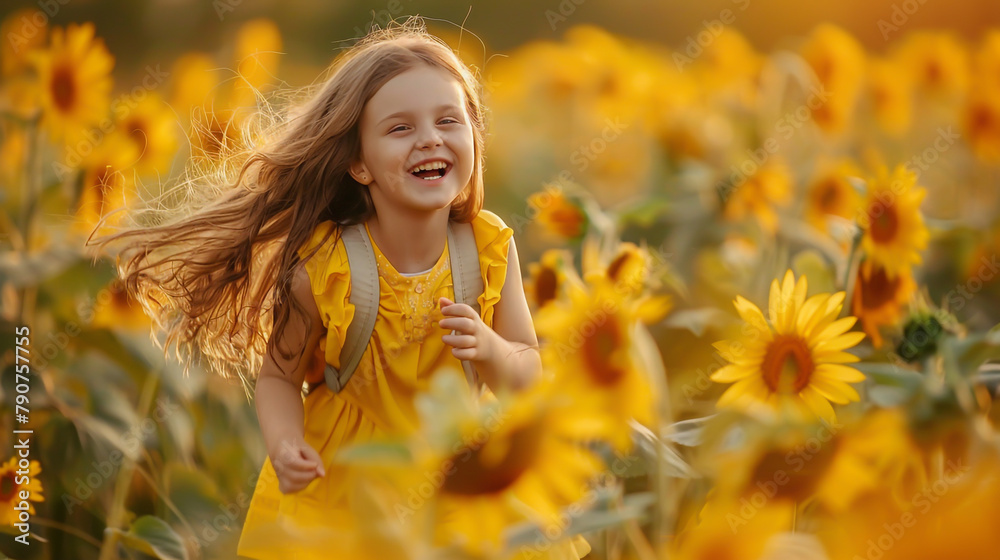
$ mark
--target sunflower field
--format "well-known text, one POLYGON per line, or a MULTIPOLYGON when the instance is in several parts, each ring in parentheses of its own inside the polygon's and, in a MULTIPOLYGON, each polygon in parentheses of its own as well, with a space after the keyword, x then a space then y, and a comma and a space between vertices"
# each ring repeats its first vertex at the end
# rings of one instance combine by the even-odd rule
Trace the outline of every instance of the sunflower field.
MULTIPOLYGON (((901 28, 875 49, 841 26, 822 22, 768 50, 756 47, 738 27, 715 22, 672 45, 637 40, 591 23, 566 21, 557 38, 529 40, 497 57, 456 27, 430 21, 429 30, 453 47, 480 78, 488 115, 486 206, 514 230, 544 370, 543 381, 522 392, 483 402, 473 398, 460 371, 442 371, 413 399, 422 427, 405 439, 346 447, 341 462, 354 473, 359 525, 347 534, 302 533, 319 547, 340 546, 347 558, 552 558, 718 560, 924 560, 1000 558, 1000 342, 1000 26, 972 36, 943 29, 901 28)), ((187 51, 166 63, 140 62, 124 81, 116 73, 117 57, 91 21, 46 16, 33 5, 5 14, 0 31, 0 318, 3 324, 0 435, 0 559, 232 559, 266 453, 249 387, 196 367, 186 370, 164 349, 155 326, 118 281, 113 255, 94 260, 84 249, 88 235, 118 225, 123 210, 143 203, 171 204, 169 188, 191 167, 219 164, 264 102, 280 106, 282 90, 323 70, 284 53, 292 38, 271 18, 232 19, 224 48, 187 51)), ((242 2, 212 2, 220 20, 242 2)))

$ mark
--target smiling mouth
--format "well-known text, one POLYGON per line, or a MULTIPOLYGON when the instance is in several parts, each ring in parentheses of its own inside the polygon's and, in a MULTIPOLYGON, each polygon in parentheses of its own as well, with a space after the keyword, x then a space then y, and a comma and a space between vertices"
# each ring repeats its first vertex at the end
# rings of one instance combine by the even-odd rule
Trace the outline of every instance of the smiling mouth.
POLYGON ((442 178, 452 169, 452 165, 447 163, 446 167, 437 169, 416 171, 410 174, 421 179, 430 181, 442 178))

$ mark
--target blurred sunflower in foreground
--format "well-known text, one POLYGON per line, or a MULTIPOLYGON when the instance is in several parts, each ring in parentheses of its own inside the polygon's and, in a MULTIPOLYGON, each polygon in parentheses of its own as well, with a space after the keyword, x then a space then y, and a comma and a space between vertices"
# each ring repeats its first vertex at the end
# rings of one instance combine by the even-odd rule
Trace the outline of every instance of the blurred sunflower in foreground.
POLYGON ((818 294, 806 299, 807 282, 804 276, 796 280, 789 269, 781 283, 774 279, 770 289, 768 321, 757 306, 740 296, 733 303, 746 324, 741 339, 717 341, 714 346, 729 363, 714 373, 710 379, 722 383, 733 383, 719 399, 718 407, 732 406, 754 412, 782 413, 787 410, 796 414, 806 412, 830 422, 835 421, 835 413, 829 402, 843 404, 860 399, 857 391, 848 384, 864 380, 864 374, 846 364, 859 361, 858 357, 845 351, 861 342, 865 335, 858 332, 848 332, 856 321, 855 317, 838 318, 844 303, 844 292, 818 294))

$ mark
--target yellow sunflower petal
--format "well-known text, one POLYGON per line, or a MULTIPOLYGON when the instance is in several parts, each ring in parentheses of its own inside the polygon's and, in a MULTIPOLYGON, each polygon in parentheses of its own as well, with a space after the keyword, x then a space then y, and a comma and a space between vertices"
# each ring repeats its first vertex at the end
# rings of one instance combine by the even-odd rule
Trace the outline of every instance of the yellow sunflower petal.
POLYGON ((721 368, 711 375, 710 379, 717 382, 724 383, 734 382, 750 376, 754 374, 754 369, 732 365, 728 365, 721 368))
MULTIPOLYGON (((862 372, 854 368, 834 363, 824 363, 817 366, 814 375, 821 375, 829 378, 852 383, 864 381, 866 378, 862 372)), ((854 357, 857 360, 856 356, 844 353, 846 355, 854 357)))
POLYGON ((811 410, 820 418, 825 421, 832 424, 835 422, 836 415, 830 403, 817 391, 813 387, 808 387, 799 393, 799 395, 808 407, 811 410))

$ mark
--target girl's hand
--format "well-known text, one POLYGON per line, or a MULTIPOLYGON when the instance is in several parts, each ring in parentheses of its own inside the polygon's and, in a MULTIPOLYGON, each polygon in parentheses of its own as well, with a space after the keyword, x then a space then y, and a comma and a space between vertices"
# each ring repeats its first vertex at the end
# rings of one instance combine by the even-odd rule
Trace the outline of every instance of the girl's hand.
POLYGON ((279 490, 284 494, 294 493, 303 489, 314 479, 325 475, 320 455, 302 438, 294 440, 285 440, 282 444, 280 451, 271 457, 273 466, 279 482, 279 490))
POLYGON ((460 360, 483 361, 490 359, 493 351, 492 339, 493 331, 485 324, 477 313, 467 304, 454 302, 442 296, 438 302, 446 318, 439 321, 439 327, 456 331, 456 334, 447 334, 442 337, 443 342, 453 347, 452 354, 460 360))

